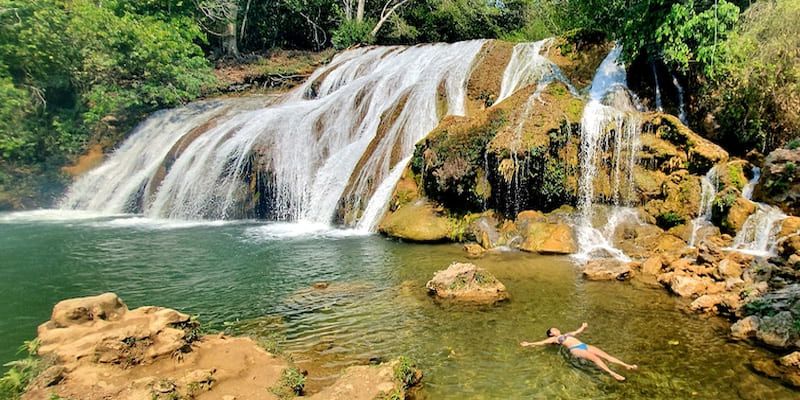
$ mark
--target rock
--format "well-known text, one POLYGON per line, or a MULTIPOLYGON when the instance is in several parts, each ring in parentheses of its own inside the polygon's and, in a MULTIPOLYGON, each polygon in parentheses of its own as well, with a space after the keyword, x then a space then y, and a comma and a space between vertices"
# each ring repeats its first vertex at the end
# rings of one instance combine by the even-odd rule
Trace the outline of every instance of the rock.
POLYGON ((308 397, 309 400, 370 400, 388 398, 393 393, 400 393, 400 398, 405 398, 408 390, 419 384, 422 378, 422 372, 412 366, 403 366, 399 359, 392 362, 366 366, 354 366, 347 368, 337 380, 330 386, 323 389, 319 392, 308 397), (401 377, 408 380, 401 383, 401 377))
POLYGON ((518 249, 529 252, 536 252, 542 254, 573 254, 577 249, 571 226, 564 223, 533 222, 528 225, 527 229, 523 234, 523 241, 518 249))
POLYGON ((223 395, 225 396, 222 396, 222 400, 237 400, 236 396, 227 395, 223 395))
POLYGON ((618 280, 623 281, 631 278, 633 273, 632 270, 628 264, 615 259, 596 259, 588 262, 583 269, 583 276, 590 280, 602 281, 603 280, 618 280))
POLYGON ((311 286, 315 289, 319 290, 323 290, 328 288, 330 284, 327 282, 316 282, 311 286))
POLYGON ((742 265, 738 263, 734 260, 730 258, 724 258, 717 266, 718 277, 722 280, 726 280, 730 278, 741 278, 744 269, 742 265))
POLYGON ((464 249, 467 253, 469 257, 471 257, 475 258, 480 257, 484 255, 486 251, 486 249, 479 244, 475 243, 469 243, 464 245, 464 249))
POLYGON ((749 339, 755 337, 759 327, 759 318, 756 316, 748 316, 738 321, 731 326, 731 336, 737 339, 749 339))
POLYGON ((54 308, 50 320, 54 328, 65 328, 74 325, 79 325, 88 322, 97 320, 108 321, 114 321, 122 318, 127 311, 127 307, 119 298, 116 294, 110 293, 107 293, 96 296, 65 300, 58 303, 54 308))
POLYGON ((439 214, 432 205, 423 199, 418 200, 402 206, 393 212, 389 213, 384 217, 379 226, 379 231, 391 237, 403 239, 415 242, 437 242, 447 240, 450 236, 452 228, 449 219, 439 214))
POLYGON ((754 199, 777 206, 790 215, 800 215, 800 172, 798 168, 800 164, 800 149, 778 149, 767 155, 762 170, 762 176, 755 189, 754 199))
POLYGON ((703 312, 710 312, 717 313, 717 306, 723 303, 723 297, 718 294, 706 294, 701 296, 696 299, 690 304, 690 308, 694 311, 703 312))
POLYGON ((492 249, 497 245, 500 240, 500 234, 497 228, 499 222, 493 212, 488 212, 471 223, 468 228, 469 236, 473 237, 484 249, 492 249))
POLYGON ((800 360, 800 352, 794 352, 776 360, 753 360, 752 364, 756 371, 773 378, 779 379, 785 383, 796 388, 800 388, 800 365, 797 360, 800 360))
POLYGON ((472 264, 460 263, 453 263, 445 270, 437 271, 432 279, 426 283, 426 287, 431 295, 443 299, 448 299, 470 303, 489 304, 507 300, 509 296, 505 286, 487 271, 472 264))
POLYGON ((642 265, 642 272, 646 274, 656 276, 660 274, 662 270, 663 264, 660 256, 654 256, 647 259, 642 265))
POLYGON ((797 333, 793 328, 794 318, 790 311, 782 311, 772 316, 765 316, 761 317, 759 327, 756 336, 762 342, 770 346, 778 348, 786 348, 793 344, 797 338, 797 333))
POLYGON ((712 283, 710 279, 706 278, 699 278, 691 276, 679 275, 673 275, 669 282, 669 286, 672 291, 682 297, 694 297, 704 293, 708 286, 712 283))

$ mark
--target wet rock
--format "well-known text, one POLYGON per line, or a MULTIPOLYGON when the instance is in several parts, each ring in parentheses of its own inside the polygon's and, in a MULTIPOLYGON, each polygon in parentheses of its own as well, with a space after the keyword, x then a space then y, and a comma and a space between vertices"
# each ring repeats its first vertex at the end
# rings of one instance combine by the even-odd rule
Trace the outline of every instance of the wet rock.
POLYGON ((497 228, 499 222, 493 213, 487 213, 471 223, 468 229, 469 235, 475 239, 483 249, 492 249, 497 245, 500 240, 500 234, 497 228))
POLYGON ((775 360, 753 360, 753 366, 755 370, 767 376, 778 379, 791 386, 800 388, 800 352, 794 352, 775 360))
POLYGON ((387 214, 379 225, 379 231, 384 234, 391 237, 417 242, 434 242, 443 241, 449 238, 452 230, 449 219, 444 216, 441 216, 431 204, 423 199, 420 199, 404 205, 393 212, 387 214))
POLYGON ((330 284, 327 282, 316 282, 311 286, 315 289, 319 290, 323 290, 328 288, 330 284))
POLYGON ((631 267, 627 263, 614 259, 596 259, 588 262, 583 268, 583 276, 590 280, 602 281, 603 280, 618 280, 622 281, 630 279, 633 274, 631 267))
POLYGON ((767 155, 762 172, 762 177, 755 189, 754 198, 760 201, 780 207, 786 214, 800 215, 800 172, 798 168, 800 164, 800 149, 778 149, 767 155))
POLYGON ((734 235, 739 232, 747 219, 750 215, 756 212, 757 208, 753 202, 742 197, 740 191, 733 187, 728 187, 717 194, 712 209, 712 220, 720 229, 724 233, 734 235))
POLYGON ((437 271, 432 279, 425 284, 429 294, 441 299, 445 299, 471 303, 489 304, 507 300, 509 295, 504 285, 487 271, 472 264, 462 263, 453 263, 445 270, 437 271))
POLYGON ((464 245, 464 249, 467 253, 469 257, 477 258, 482 256, 486 253, 486 249, 479 244, 475 243, 469 243, 464 245))
POLYGON ((748 316, 738 321, 731 326, 731 336, 738 339, 750 339, 756 337, 756 334, 759 328, 759 318, 756 316, 748 316))
POLYGON ((575 252, 577 248, 572 229, 569 225, 562 223, 533 222, 528 224, 527 229, 523 234, 523 241, 518 249, 529 252, 536 252, 542 254, 571 254, 575 252))

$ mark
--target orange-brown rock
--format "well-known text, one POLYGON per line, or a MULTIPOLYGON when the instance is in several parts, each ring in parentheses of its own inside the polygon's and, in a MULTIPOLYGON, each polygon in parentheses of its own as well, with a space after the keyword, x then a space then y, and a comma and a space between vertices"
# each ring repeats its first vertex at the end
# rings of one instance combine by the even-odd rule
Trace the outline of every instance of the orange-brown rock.
POLYGON ((542 254, 572 254, 578 249, 575 240, 571 227, 564 223, 531 222, 527 225, 527 229, 523 234, 523 241, 519 248, 524 251, 531 252, 536 252, 542 254))
POLYGON ((606 280, 626 280, 631 278, 633 274, 633 270, 629 264, 615 259, 596 259, 588 262, 583 268, 582 272, 584 277, 589 280, 595 280, 599 281, 606 280))

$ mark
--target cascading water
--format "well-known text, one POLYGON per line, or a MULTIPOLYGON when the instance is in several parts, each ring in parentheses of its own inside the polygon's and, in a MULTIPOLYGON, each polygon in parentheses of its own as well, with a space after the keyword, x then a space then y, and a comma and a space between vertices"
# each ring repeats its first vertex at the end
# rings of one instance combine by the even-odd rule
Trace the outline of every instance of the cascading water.
POLYGON ((576 259, 585 260, 594 257, 611 257, 626 261, 630 259, 620 250, 614 247, 611 238, 616 227, 621 221, 630 219, 632 212, 627 206, 633 201, 633 172, 639 146, 640 120, 628 94, 625 68, 617 61, 622 49, 617 45, 601 63, 593 79, 588 102, 583 112, 581 138, 581 171, 578 202, 579 214, 576 228, 579 250, 576 259), (606 222, 600 230, 594 226, 595 206, 595 188, 597 173, 604 170, 603 154, 607 152, 612 153, 610 179, 612 208, 606 222))
POLYGON ((496 104, 509 97, 518 90, 526 86, 536 83, 559 81, 565 84, 573 94, 577 96, 577 91, 559 68, 541 52, 552 43, 553 39, 549 38, 530 43, 521 43, 514 46, 511 58, 503 74, 500 93, 494 103, 496 104))
POLYGON ((681 122, 686 125, 688 124, 687 116, 685 108, 684 89, 680 84, 676 76, 673 73, 672 78, 672 82, 676 89, 678 97, 679 116, 678 116, 681 122))
POLYGON ((663 112, 661 92, 656 67, 654 63, 651 66, 653 74, 655 91, 655 107, 658 112, 663 112))
POLYGON ((718 183, 718 179, 716 167, 712 167, 701 179, 701 199, 697 217, 692 220, 692 230, 689 242, 689 247, 695 247, 698 239, 697 234, 701 227, 709 225, 712 213, 713 201, 716 196, 718 183))
POLYGON ((153 117, 137 130, 103 166, 75 184, 62 204, 67 208, 94 209, 116 212, 144 212, 145 216, 181 219, 224 219, 238 216, 249 185, 262 181, 269 191, 259 196, 269 196, 270 214, 273 219, 328 225, 335 216, 344 196, 351 208, 357 210, 352 221, 362 227, 373 227, 381 214, 368 204, 375 193, 384 198, 373 200, 385 203, 400 175, 400 171, 413 151, 414 144, 435 127, 443 115, 464 115, 466 84, 473 62, 485 41, 471 41, 459 43, 406 47, 366 47, 338 54, 329 65, 316 71, 308 81, 269 107, 230 113, 207 129, 192 135, 214 117, 209 114, 187 119, 180 110, 161 113, 173 126, 165 127, 153 117), (190 136, 171 160, 164 158, 181 138, 190 136), (143 192, 151 194, 134 207, 143 192), (110 204, 105 198, 125 199, 110 204), (147 152, 146 163, 140 160, 142 152, 147 152), (159 176, 157 171, 166 163, 159 176))
MULTIPOLYGON (((756 203, 757 207, 756 212, 749 216, 736 236, 731 250, 739 251, 748 254, 765 257, 774 254, 775 246, 780 238, 778 236, 781 229, 781 222, 787 217, 779 208, 762 203, 756 203)), ((753 178, 742 188, 742 196, 749 200, 751 200, 754 189, 760 179, 761 173, 759 168, 753 167, 753 178)))
MULTIPOLYGON (((510 204, 507 208, 516 213, 521 211, 519 203, 520 186, 519 174, 522 167, 518 155, 522 140, 525 122, 534 110, 536 102, 541 101, 541 94, 548 85, 554 82, 560 82, 566 85, 572 96, 579 96, 578 92, 562 72, 560 68, 542 54, 543 49, 551 44, 553 39, 545 39, 531 43, 522 43, 515 45, 509 63, 504 71, 500 93, 495 103, 498 104, 518 90, 528 85, 536 84, 536 88, 526 101, 525 106, 518 116, 513 138, 510 145, 511 160, 513 164, 513 172, 510 178, 513 184, 508 186, 507 200, 510 204)), ((486 162, 488 171, 488 159, 486 162)))

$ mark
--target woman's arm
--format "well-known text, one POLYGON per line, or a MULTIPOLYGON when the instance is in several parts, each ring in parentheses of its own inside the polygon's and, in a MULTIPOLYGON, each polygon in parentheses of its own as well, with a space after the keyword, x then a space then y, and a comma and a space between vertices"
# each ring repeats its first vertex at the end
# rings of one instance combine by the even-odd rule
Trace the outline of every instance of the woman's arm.
POLYGON ((585 322, 583 323, 582 323, 581 327, 576 330, 572 332, 567 333, 567 335, 575 336, 583 332, 588 326, 589 325, 585 322))
POLYGON ((538 346, 548 344, 552 344, 557 342, 557 337, 552 337, 536 342, 528 342, 524 341, 519 344, 523 347, 534 346, 538 346))

